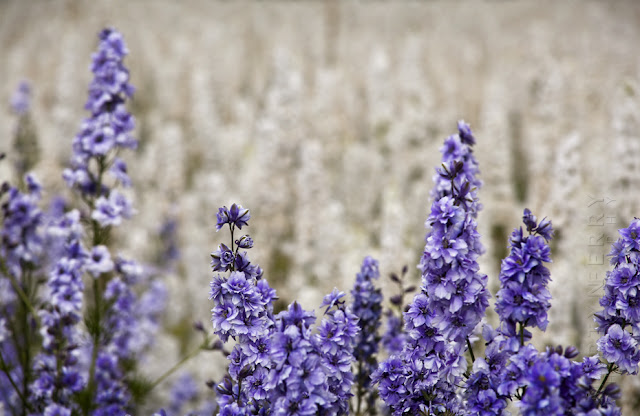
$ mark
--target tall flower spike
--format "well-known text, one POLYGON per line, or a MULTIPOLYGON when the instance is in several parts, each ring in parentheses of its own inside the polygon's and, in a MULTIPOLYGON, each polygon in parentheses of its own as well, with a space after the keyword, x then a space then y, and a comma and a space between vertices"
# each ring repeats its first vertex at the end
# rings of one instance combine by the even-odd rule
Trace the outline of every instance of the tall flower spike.
POLYGON ((380 366, 373 376, 374 380, 380 384, 380 395, 395 414, 400 415, 409 412, 458 412, 460 408, 456 385, 460 384, 467 365, 464 353, 469 343, 469 337, 483 315, 488 305, 487 276, 478 272, 477 258, 483 251, 479 238, 475 218, 479 209, 476 196, 476 189, 481 183, 475 177, 477 167, 469 146, 472 142, 469 128, 463 123, 459 123, 459 134, 448 138, 443 149, 443 165, 435 177, 436 186, 432 194, 434 199, 427 223, 430 229, 426 236, 426 245, 419 267, 422 272, 422 289, 415 297, 404 317, 407 339, 402 353, 392 357, 380 366))
POLYGON ((324 317, 313 339, 314 347, 322 359, 316 366, 318 371, 325 367, 328 393, 326 397, 328 402, 321 407, 322 411, 329 415, 344 415, 348 413, 352 387, 354 380, 354 376, 351 370, 351 366, 354 359, 354 348, 353 341, 360 331, 358 324, 358 319, 340 299, 346 295, 335 288, 330 294, 324 297, 321 307, 327 307, 324 317))
POLYGON ((363 260, 360 272, 356 275, 356 281, 351 293, 353 299, 352 308, 353 313, 359 317, 358 324, 360 331, 355 340, 354 358, 357 362, 356 385, 356 410, 359 414, 361 406, 366 402, 368 409, 373 409, 375 405, 375 393, 371 387, 371 381, 370 376, 377 367, 377 356, 380 337, 377 332, 380 325, 382 312, 382 294, 380 288, 376 288, 374 282, 379 278, 378 261, 369 256, 363 260))
MULTIPOLYGON (((264 407, 272 388, 268 383, 270 371, 272 367, 272 353, 274 322, 272 301, 276 298, 275 292, 262 277, 262 272, 259 267, 251 264, 247 257, 247 252, 239 252, 222 243, 216 252, 212 253, 212 267, 214 271, 231 272, 228 276, 217 274, 210 285, 211 289, 209 299, 213 300, 212 321, 214 332, 225 343, 230 336, 236 343, 228 358, 230 362, 228 375, 217 388, 219 405, 221 414, 235 414, 240 411, 252 412, 264 407)), ((218 210, 218 229, 229 223, 232 237, 234 228, 246 225, 250 217, 249 210, 233 204, 231 210, 224 207, 218 210)), ((249 236, 243 236, 236 241, 237 247, 250 249, 254 244, 249 236)))
POLYGON ((548 323, 547 313, 550 307, 550 293, 547 288, 550 277, 550 273, 543 263, 551 262, 548 242, 552 238, 553 232, 550 220, 542 219, 539 224, 536 218, 529 209, 524 209, 523 219, 528 235, 525 235, 521 227, 514 230, 510 239, 510 255, 503 260, 500 275, 501 288, 497 294, 496 309, 503 325, 500 331, 511 338, 510 350, 515 352, 531 336, 525 327, 537 327, 544 331, 548 323))
POLYGON ((607 272, 604 289, 604 294, 600 301, 600 305, 604 308, 594 315, 601 337, 597 343, 599 351, 606 360, 624 373, 637 374, 640 361, 640 294, 640 219, 634 218, 627 228, 619 230, 620 237, 613 245, 610 254, 613 270, 607 272))
MULTIPOLYGON (((89 87, 89 95, 85 108, 91 112, 91 116, 83 121, 80 131, 73 141, 73 152, 70 169, 65 169, 63 176, 68 185, 80 191, 83 195, 100 196, 104 198, 109 194, 109 188, 103 179, 103 174, 110 171, 114 180, 127 186, 129 182, 126 172, 126 166, 122 160, 109 158, 122 148, 136 148, 137 142, 131 135, 134 125, 134 119, 125 107, 126 100, 131 97, 134 90, 129 83, 129 72, 122 62, 128 52, 121 34, 113 29, 109 28, 103 30, 99 35, 100 41, 98 51, 94 54, 91 67, 94 77, 89 87), (113 162, 113 167, 107 164, 113 162)), ((114 206, 121 206, 124 204, 117 204, 109 198, 104 200, 114 206)), ((113 216, 126 216, 126 212, 114 212, 113 216)), ((118 223, 117 219, 111 218, 111 223, 118 223)))
POLYGON ((34 368, 36 379, 32 384, 30 399, 36 408, 46 413, 55 407, 62 414, 76 409, 71 396, 83 389, 86 383, 78 362, 80 353, 78 346, 82 338, 78 324, 82 318, 84 284, 82 278, 84 267, 88 254, 81 244, 82 230, 79 211, 73 210, 51 223, 48 228, 49 234, 54 242, 64 248, 59 258, 51 270, 47 284, 50 291, 50 301, 48 307, 40 311, 42 326, 40 330, 43 342, 42 352, 36 357, 34 368))

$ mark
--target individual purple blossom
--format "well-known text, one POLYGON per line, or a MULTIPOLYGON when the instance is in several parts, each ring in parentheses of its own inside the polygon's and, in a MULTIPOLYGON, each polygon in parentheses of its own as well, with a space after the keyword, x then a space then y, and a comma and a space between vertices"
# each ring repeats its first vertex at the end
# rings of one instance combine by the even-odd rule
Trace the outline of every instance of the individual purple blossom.
POLYGON ((236 227, 240 229, 245 225, 247 225, 249 219, 251 218, 249 210, 244 208, 240 205, 232 204, 230 210, 226 206, 219 208, 217 215, 217 221, 216 230, 219 231, 225 224, 229 224, 232 227, 236 227))
POLYGON ((237 246, 243 249, 249 249, 253 247, 253 242, 252 238, 248 235, 244 235, 239 239, 235 241, 235 242, 237 246))
POLYGON ((231 249, 224 244, 220 244, 218 250, 212 253, 211 254, 212 262, 211 260, 212 271, 226 271, 232 268, 234 264, 235 260, 235 255, 231 249))
POLYGON ((95 279, 104 273, 107 273, 113 270, 114 266, 110 253, 107 247, 103 245, 93 247, 89 255, 85 266, 87 271, 92 274, 95 279))
POLYGON ((125 162, 119 158, 115 158, 109 171, 115 178, 117 180, 125 187, 131 186, 131 180, 128 175, 127 170, 127 166, 125 162))
POLYGON ((603 356, 608 362, 616 364, 621 370, 630 374, 637 374, 640 361, 640 351, 638 351, 638 343, 630 333, 622 329, 619 324, 613 324, 607 331, 605 335, 598 340, 597 345, 603 356))
POLYGON ((123 218, 128 219, 133 215, 134 211, 130 201, 126 196, 114 190, 110 193, 109 198, 102 196, 96 201, 96 206, 92 214, 92 219, 96 220, 103 227, 121 224, 123 218))

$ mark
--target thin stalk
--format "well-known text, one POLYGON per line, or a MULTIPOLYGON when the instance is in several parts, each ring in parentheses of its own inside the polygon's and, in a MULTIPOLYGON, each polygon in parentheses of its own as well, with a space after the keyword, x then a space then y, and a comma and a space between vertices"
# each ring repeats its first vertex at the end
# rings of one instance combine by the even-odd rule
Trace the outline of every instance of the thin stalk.
POLYGON ((0 363, 2 367, 7 378, 19 397, 23 405, 23 413, 24 415, 27 408, 31 410, 31 406, 24 396, 22 392, 18 387, 13 379, 10 374, 10 371, 8 371, 8 367, 4 359, 0 349, 0 363))
POLYGON ((470 344, 469 336, 468 338, 467 336, 466 341, 468 348, 471 357, 472 363, 475 362, 475 358, 471 343, 470 344))
POLYGON ((0 257, 0 269, 4 275, 9 277, 12 286, 16 292, 19 296, 22 302, 29 311, 39 327, 40 325, 39 317, 35 309, 31 303, 28 297, 13 274, 11 274, 5 264, 3 259, 0 257))
MULTIPOLYGON (((97 358, 99 347, 99 342, 101 337, 102 303, 102 284, 101 280, 102 276, 99 276, 93 280, 94 305, 96 314, 95 331, 93 338, 93 347, 91 359, 91 363, 89 369, 88 392, 92 402, 96 386, 95 375, 97 358)), ((92 247, 98 246, 106 239, 100 229, 101 227, 98 221, 91 219, 92 237, 92 247)), ((98 168, 97 183, 96 191, 98 196, 102 189, 102 179, 106 166, 104 157, 97 157, 98 168)), ((88 201, 90 213, 94 211, 96 198, 95 196, 88 201)), ((90 409, 84 409, 87 414, 90 409)))
POLYGON ((362 360, 358 360, 358 379, 357 397, 356 416, 360 416, 361 414, 361 404, 363 392, 362 389, 362 360))
POLYGON ((614 363, 610 363, 608 366, 608 371, 606 375, 600 385, 597 391, 596 395, 600 393, 605 385, 606 382, 610 375, 615 371, 616 367, 616 366, 614 363))
POLYGON ((180 361, 175 364, 168 370, 159 377, 153 382, 150 384, 149 391, 153 390, 156 386, 163 382, 165 379, 171 375, 177 370, 185 363, 199 354, 199 352, 203 349, 203 345, 199 346, 199 347, 183 357, 180 361))

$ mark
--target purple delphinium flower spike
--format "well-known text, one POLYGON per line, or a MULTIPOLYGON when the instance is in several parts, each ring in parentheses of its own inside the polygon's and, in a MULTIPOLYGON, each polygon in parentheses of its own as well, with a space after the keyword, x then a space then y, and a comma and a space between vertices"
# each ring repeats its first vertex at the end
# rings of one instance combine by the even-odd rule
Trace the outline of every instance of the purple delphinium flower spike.
POLYGON ((619 231, 621 237, 613 244, 610 254, 613 270, 607 272, 604 289, 605 293, 599 302, 603 309, 594 315, 601 337, 597 343, 599 350, 606 361, 610 363, 609 372, 619 369, 622 373, 637 374, 640 358, 640 288, 640 219, 634 218, 628 227, 619 231))
MULTIPOLYGON (((458 133, 450 136, 446 139, 443 146, 440 150, 442 154, 442 162, 447 170, 456 162, 461 162, 461 170, 456 173, 456 182, 461 183, 468 182, 469 186, 470 198, 476 202, 471 208, 474 218, 482 207, 477 201, 477 191, 482 185, 482 181, 477 178, 479 172, 478 163, 474 156, 472 147, 475 143, 475 139, 469 125, 463 121, 458 121, 458 133)), ((438 172, 433 178, 435 185, 431 192, 431 198, 435 201, 439 200, 443 197, 452 194, 452 185, 451 180, 441 175, 442 170, 438 170, 438 172)))
POLYGON ((36 357, 34 368, 36 379, 30 387, 31 400, 37 409, 47 412, 70 412, 76 408, 72 400, 72 395, 85 388, 86 380, 78 363, 80 353, 78 346, 82 338, 78 324, 82 318, 84 284, 82 278, 88 254, 81 244, 82 230, 80 223, 80 212, 73 210, 51 223, 48 228, 50 235, 57 244, 65 247, 61 255, 51 270, 47 284, 50 292, 48 306, 39 312, 42 325, 40 330, 43 341, 43 351, 36 357))
MULTIPOLYGON (((125 107, 126 100, 132 96, 133 88, 129 83, 129 72, 122 62, 128 52, 121 34, 110 27, 99 34, 100 41, 98 51, 94 54, 91 67, 94 77, 89 87, 89 95, 85 108, 91 112, 91 116, 83 121, 80 131, 73 141, 73 154, 70 168, 65 170, 63 175, 67 184, 85 195, 102 197, 102 211, 106 210, 105 202, 109 202, 113 206, 119 205, 109 196, 110 190, 103 177, 104 173, 110 170, 115 180, 126 186, 130 186, 126 165, 121 159, 115 158, 109 161, 109 156, 124 148, 136 148, 137 142, 131 135, 134 125, 134 120, 125 107)), ((105 217, 114 217, 103 212, 97 215, 100 219, 96 218, 103 226, 107 224, 105 217)), ((111 218, 112 223, 118 221, 111 218)), ((123 213, 118 215, 127 216, 123 213)))
POLYGON ((358 324, 360 331, 355 340, 354 358, 358 362, 357 366, 358 370, 355 376, 357 385, 356 392, 356 409, 359 414, 361 406, 366 403, 368 408, 372 410, 375 405, 375 393, 371 386, 370 376, 377 367, 378 344, 380 340, 378 329, 380 325, 382 312, 382 296, 381 289, 375 287, 374 281, 379 278, 378 261, 369 256, 363 260, 360 272, 356 275, 356 281, 351 293, 353 300, 351 308, 353 312, 359 319, 358 324))
POLYGON ((422 289, 415 297, 404 317, 407 339, 402 353, 388 359, 389 366, 383 363, 373 375, 373 379, 380 384, 380 395, 395 415, 400 415, 409 412, 458 412, 460 408, 456 386, 460 384, 467 365, 464 354, 469 344, 468 338, 481 319, 488 305, 487 276, 478 272, 477 258, 484 250, 480 243, 475 218, 479 209, 475 190, 482 183, 474 177, 479 172, 470 147, 471 142, 469 127, 460 123, 458 135, 448 138, 443 149, 443 164, 435 178, 436 186, 432 194, 434 199, 430 215, 426 223, 431 228, 427 235, 425 249, 419 267, 422 272, 422 289))
POLYGON ((269 400, 271 413, 275 415, 304 414, 312 415, 325 407, 329 408, 336 397, 328 394, 327 376, 322 364, 323 360, 312 344, 311 326, 315 321, 314 315, 302 309, 298 302, 293 302, 287 310, 283 311, 276 316, 274 332, 272 333, 271 356, 272 361, 267 383, 269 391, 269 400))
POLYGON ((547 313, 550 307, 550 300, 551 296, 547 288, 550 277, 550 273, 543 263, 551 262, 550 254, 549 241, 553 234, 551 222, 545 219, 538 224, 536 218, 529 210, 525 209, 523 219, 528 235, 525 235, 522 228, 516 228, 510 237, 510 255, 503 260, 500 275, 501 288, 497 294, 496 310, 502 322, 501 331, 512 339, 510 343, 510 349, 515 353, 531 336, 525 327, 537 327, 544 331, 548 322, 547 313))
MULTIPOLYGON (((274 330, 273 303, 276 297, 275 292, 262 277, 262 269, 250 263, 246 252, 239 252, 221 244, 219 250, 211 254, 213 271, 230 271, 228 276, 217 274, 211 283, 209 299, 213 301, 212 320, 214 332, 224 343, 231 337, 237 342, 228 357, 230 361, 228 375, 217 387, 220 414, 257 411, 268 403, 269 391, 268 378, 272 365, 272 349, 275 341, 273 335, 274 330)), ((233 204, 230 211, 225 207, 219 209, 218 216, 219 229, 225 224, 229 224, 232 237, 234 228, 246 225, 250 217, 249 210, 233 204)), ((238 248, 251 248, 254 244, 248 244, 250 237, 242 236, 236 244, 238 248)))
POLYGON ((42 236, 39 231, 43 223, 43 214, 38 205, 40 198, 40 187, 33 175, 27 175, 24 182, 32 184, 28 193, 24 193, 10 185, 6 191, 7 199, 1 206, 0 211, 2 215, 2 229, 0 229, 0 255, 4 260, 7 272, 12 274, 18 281, 22 281, 23 268, 28 265, 36 268, 40 262, 43 246, 42 236))
MULTIPOLYGON (((321 407, 323 414, 332 415, 344 415, 348 413, 352 387, 354 380, 354 376, 351 370, 351 365, 354 360, 354 339, 359 335, 358 318, 344 304, 340 299, 345 296, 335 288, 332 293, 324 297, 321 307, 327 307, 324 317, 313 339, 314 347, 322 359, 322 363, 314 364, 319 375, 317 380, 321 381, 320 374, 322 365, 326 371, 327 388, 330 395, 326 395, 328 402, 321 407)), ((366 265, 377 270, 377 264, 372 264, 375 260, 367 258, 371 261, 366 265)), ((375 273, 375 270, 366 270, 365 273, 375 273)))

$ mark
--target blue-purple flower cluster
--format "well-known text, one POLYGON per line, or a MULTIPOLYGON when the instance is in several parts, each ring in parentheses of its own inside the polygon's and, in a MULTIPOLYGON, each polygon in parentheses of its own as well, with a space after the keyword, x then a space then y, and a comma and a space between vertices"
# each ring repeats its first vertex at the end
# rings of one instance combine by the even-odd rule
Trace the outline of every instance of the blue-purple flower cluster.
MULTIPOLYGON (((136 143, 130 134, 134 121, 123 105, 134 89, 128 84, 128 72, 122 61, 127 52, 121 35, 113 29, 106 29, 100 33, 99 51, 93 56, 92 70, 95 77, 90 86, 87 107, 91 114, 74 140, 72 166, 63 175, 69 185, 79 192, 86 206, 80 209, 72 209, 54 199, 48 212, 44 213, 38 208, 42 188, 32 175, 26 175, 21 185, 27 192, 2 184, 2 223, 0 229, 0 323, 10 336, 4 336, 0 346, 0 399, 8 413, 26 415, 126 415, 134 409, 132 387, 135 382, 136 363, 152 342, 166 298, 165 286, 148 278, 144 267, 132 260, 114 259, 108 246, 110 226, 118 224, 133 213, 130 201, 113 187, 130 185, 125 163, 115 155, 120 148, 134 148, 136 143), (92 284, 86 302, 84 275, 92 284), (113 175, 111 184, 107 183, 107 174, 113 175)), ((23 87, 25 97, 14 101, 19 110, 27 106, 27 90, 23 87)))
MULTIPOLYGON (((247 254, 255 243, 249 235, 234 235, 252 219, 249 210, 235 203, 216 212, 216 231, 228 227, 232 238, 211 254, 211 266, 215 274, 210 285, 212 331, 221 339, 214 344, 202 324, 195 328, 206 334, 202 349, 221 350, 228 358, 228 371, 219 384, 211 381, 206 384, 217 392, 218 415, 307 416, 389 413, 393 414, 506 416, 513 407, 522 415, 620 416, 620 388, 607 380, 614 373, 637 374, 640 361, 640 219, 635 218, 613 246, 600 312, 594 317, 602 336, 597 345, 605 364, 596 356, 579 359, 577 348, 549 347, 541 353, 530 342, 532 334, 527 328, 547 329, 551 295, 548 289, 552 223, 545 218, 540 221, 526 208, 523 214, 524 227, 515 228, 509 240, 510 253, 502 262, 495 308, 501 324, 495 329, 485 322, 481 330, 485 349, 474 347, 489 300, 486 275, 479 272, 478 258, 484 251, 477 228, 479 171, 472 147, 477 142, 468 124, 461 121, 442 147, 442 166, 436 172, 424 250, 420 259, 421 286, 411 303, 404 308, 404 295, 417 290, 391 274, 402 292, 389 301, 402 314, 387 313, 385 334, 378 334, 383 319, 382 292, 375 286, 380 274, 377 260, 366 256, 351 291, 352 301, 348 306, 343 292, 336 289, 322 299, 322 321, 296 301, 277 314, 273 312, 276 293, 247 254), (230 343, 230 353, 221 344, 230 343)), ((135 212, 129 198, 117 188, 131 186, 126 163, 118 157, 121 149, 137 147, 131 133, 135 123, 125 106, 133 91, 123 59, 129 53, 119 32, 107 28, 99 34, 100 44, 92 60, 93 78, 86 107, 91 113, 74 139, 71 167, 62 174, 68 185, 78 192, 84 205, 77 210, 65 202, 51 202, 50 210, 40 210, 42 188, 33 175, 26 175, 19 186, 2 185, 0 195, 0 412, 26 416, 121 416, 140 413, 140 404, 153 388, 174 372, 176 364, 154 382, 138 378, 138 363, 153 342, 168 295, 165 286, 153 279, 158 271, 115 253, 109 233, 135 212)), ((174 384, 168 409, 156 413, 162 416, 184 413, 185 404, 199 397, 197 384, 187 375, 174 384)), ((177 257, 175 222, 169 221, 160 233, 164 243, 158 263, 168 269, 177 257)), ((29 87, 23 85, 12 103, 21 120, 28 109, 29 87)), ((207 407, 193 414, 212 414, 214 409, 207 407)))
MULTIPOLYGON (((354 375, 350 369, 354 359, 354 340, 359 332, 358 319, 343 303, 344 293, 335 290, 325 297, 321 307, 326 307, 324 317, 315 334, 312 326, 316 320, 314 314, 306 311, 296 302, 274 317, 272 303, 276 298, 275 291, 269 287, 259 267, 251 265, 246 253, 238 250, 253 247, 253 241, 247 234, 233 241, 234 229, 246 226, 250 216, 249 210, 233 203, 230 209, 223 207, 218 212, 217 231, 227 225, 233 238, 230 246, 220 244, 218 250, 211 254, 213 271, 229 271, 229 276, 216 275, 211 283, 210 299, 214 302, 212 320, 214 332, 226 343, 231 337, 236 343, 228 357, 229 363, 228 375, 217 388, 220 415, 257 414, 290 415, 339 415, 348 413, 354 375)), ((377 261, 366 259, 362 279, 370 279, 377 274, 377 261)))
POLYGON ((108 171, 115 182, 129 187, 130 183, 125 162, 116 156, 119 149, 128 148, 135 149, 138 142, 132 137, 131 132, 135 127, 134 119, 125 107, 126 100, 132 96, 134 89, 129 83, 129 73, 123 62, 128 50, 120 33, 111 28, 102 30, 99 36, 100 40, 98 51, 94 54, 91 67, 94 77, 89 87, 89 97, 85 107, 92 115, 82 123, 80 131, 73 141, 73 155, 70 168, 64 171, 64 177, 68 185, 77 189, 86 197, 92 199, 94 203, 92 217, 102 225, 118 225, 122 218, 129 218, 133 212, 130 203, 120 192, 110 190, 102 175, 108 171))
POLYGON ((359 318, 358 325, 360 331, 355 340, 354 357, 357 362, 356 382, 357 386, 356 412, 359 412, 364 400, 368 409, 373 409, 375 405, 375 396, 374 391, 371 387, 371 376, 377 367, 377 355, 379 351, 380 336, 378 332, 381 322, 383 297, 380 288, 376 288, 374 283, 380 276, 378 261, 368 255, 363 261, 360 271, 357 275, 355 283, 351 293, 353 300, 351 308, 354 314, 359 318))
POLYGON ((545 218, 538 223, 536 218, 529 209, 524 209, 523 220, 526 227, 526 235, 521 226, 515 229, 511 235, 509 256, 502 261, 501 271, 499 276, 501 288, 497 294, 496 311, 501 321, 501 332, 511 337, 510 349, 515 352, 527 340, 531 338, 531 334, 525 327, 537 327, 544 331, 548 323, 547 313, 550 307, 551 296, 547 286, 550 280, 550 273, 543 263, 551 262, 549 243, 553 235, 552 223, 545 218))
POLYGON ((595 315, 598 331, 602 335, 597 344, 603 356, 610 364, 624 373, 637 374, 640 361, 640 288, 640 277, 638 273, 640 269, 640 219, 635 218, 628 227, 619 231, 621 236, 612 246, 611 257, 612 271, 608 272, 604 287, 605 292, 600 301, 600 305, 604 309, 595 315))
POLYGON ((82 319, 84 284, 82 278, 89 255, 81 243, 84 231, 80 223, 80 212, 74 209, 48 225, 48 232, 52 240, 64 248, 63 253, 51 269, 47 283, 49 291, 50 304, 40 311, 42 344, 42 351, 36 359, 34 369, 37 378, 31 387, 31 401, 46 413, 53 408, 60 412, 71 412, 78 409, 71 400, 72 395, 82 390, 86 384, 86 379, 79 364, 80 354, 79 346, 82 340, 82 335, 77 325, 82 319))
POLYGON ((483 316, 488 305, 487 276, 478 272, 477 258, 483 251, 479 238, 475 217, 479 208, 476 198, 476 189, 481 183, 475 179, 477 168, 470 146, 476 141, 465 123, 459 123, 459 134, 448 138, 443 151, 444 162, 435 179, 436 184, 435 197, 427 223, 431 228, 426 237, 426 245, 419 267, 422 272, 422 286, 405 315, 405 327, 408 337, 402 353, 392 356, 380 366, 374 375, 375 381, 379 383, 380 395, 395 415, 400 415, 409 412, 459 412, 460 404, 457 395, 457 389, 467 368, 467 363, 464 354, 470 344, 469 337, 483 316))

